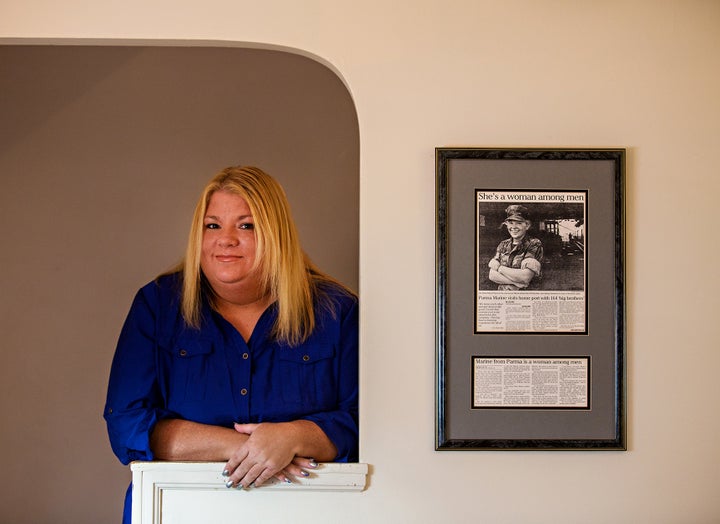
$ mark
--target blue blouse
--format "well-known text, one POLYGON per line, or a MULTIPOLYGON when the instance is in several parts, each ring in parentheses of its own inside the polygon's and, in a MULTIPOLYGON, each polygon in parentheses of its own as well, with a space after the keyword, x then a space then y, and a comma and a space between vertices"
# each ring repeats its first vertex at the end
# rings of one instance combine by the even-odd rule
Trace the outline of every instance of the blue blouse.
POLYGON ((232 325, 205 303, 203 307, 203 321, 200 330, 186 327, 180 311, 180 277, 170 274, 148 284, 137 293, 120 335, 111 370, 104 414, 113 451, 124 465, 134 460, 153 460, 149 437, 157 421, 166 418, 177 418, 208 424, 231 427, 234 422, 248 423, 275 422, 303 419, 316 422, 338 449, 336 462, 358 461, 358 306, 356 298, 335 287, 323 288, 329 304, 315 306, 316 329, 305 343, 294 348, 277 342, 270 335, 278 312, 274 304, 263 313, 247 343, 232 325))

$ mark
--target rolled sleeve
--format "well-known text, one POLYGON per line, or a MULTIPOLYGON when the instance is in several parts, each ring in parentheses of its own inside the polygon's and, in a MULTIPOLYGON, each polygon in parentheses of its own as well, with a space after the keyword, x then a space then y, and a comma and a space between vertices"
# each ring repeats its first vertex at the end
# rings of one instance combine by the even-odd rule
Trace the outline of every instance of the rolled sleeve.
POLYGON ((154 457, 149 442, 149 436, 158 420, 163 417, 155 410, 138 409, 119 412, 108 406, 104 415, 107 425, 110 442, 113 451, 121 462, 126 465, 135 460, 151 461, 154 457))
POLYGON ((524 258, 521 263, 521 269, 528 269, 532 271, 538 276, 541 272, 541 262, 534 258, 524 258))
POLYGON ((346 412, 338 412, 317 413, 302 418, 316 423, 320 428, 333 443, 337 450, 337 454, 334 460, 336 462, 356 462, 358 459, 358 433, 357 418, 346 412))

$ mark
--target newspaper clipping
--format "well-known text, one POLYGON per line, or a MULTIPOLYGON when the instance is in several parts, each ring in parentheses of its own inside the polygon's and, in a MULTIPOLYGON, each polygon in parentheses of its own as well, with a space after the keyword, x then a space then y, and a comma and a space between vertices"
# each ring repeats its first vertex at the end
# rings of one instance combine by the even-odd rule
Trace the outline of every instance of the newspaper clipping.
POLYGON ((587 191, 517 191, 476 189, 476 332, 563 333, 587 333, 586 282, 586 217, 587 191))
POLYGON ((473 408, 560 408, 589 409, 589 357, 555 358, 477 357, 473 357, 473 408))

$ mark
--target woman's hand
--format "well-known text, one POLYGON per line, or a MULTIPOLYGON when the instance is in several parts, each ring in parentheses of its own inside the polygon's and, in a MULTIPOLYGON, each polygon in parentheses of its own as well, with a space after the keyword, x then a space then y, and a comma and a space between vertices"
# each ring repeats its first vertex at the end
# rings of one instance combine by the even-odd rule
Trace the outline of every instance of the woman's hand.
POLYGON ((235 431, 250 436, 245 443, 232 454, 226 465, 225 470, 228 474, 228 480, 234 486, 248 487, 251 483, 258 487, 274 476, 278 476, 286 467, 290 466, 295 457, 297 437, 291 423, 263 423, 259 424, 235 424, 235 431))
POLYGON ((323 460, 333 460, 337 450, 315 423, 299 420, 294 422, 249 424, 235 424, 235 430, 239 433, 248 435, 248 440, 232 454, 225 467, 229 486, 239 487, 259 486, 274 476, 284 482, 292 482, 292 477, 309 477, 308 469, 318 467, 314 459, 304 457, 308 451, 317 451, 323 460))
POLYGON ((299 457, 295 457, 292 462, 276 475, 276 478, 282 482, 292 483, 294 478, 306 478, 310 476, 309 470, 317 469, 318 464, 313 458, 299 457))

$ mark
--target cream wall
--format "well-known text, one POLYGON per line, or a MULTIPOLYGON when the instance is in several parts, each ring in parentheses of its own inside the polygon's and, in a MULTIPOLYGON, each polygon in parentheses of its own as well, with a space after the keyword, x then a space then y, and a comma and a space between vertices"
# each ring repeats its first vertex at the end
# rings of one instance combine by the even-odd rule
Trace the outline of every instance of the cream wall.
POLYGON ((7 39, 122 39, 241 42, 288 47, 316 56, 333 67, 347 84, 358 111, 361 151, 360 291, 361 297, 361 460, 372 465, 369 490, 346 497, 310 497, 298 503, 294 519, 327 522, 719 522, 720 420, 718 416, 720 353, 715 335, 720 283, 713 266, 720 254, 714 233, 720 175, 717 165, 720 132, 720 3, 715 1, 654 2, 502 1, 352 1, 126 0, 122 2, 0 0, 0 37, 7 39), (629 147, 627 171, 628 452, 434 452, 434 150, 435 146, 629 147))

